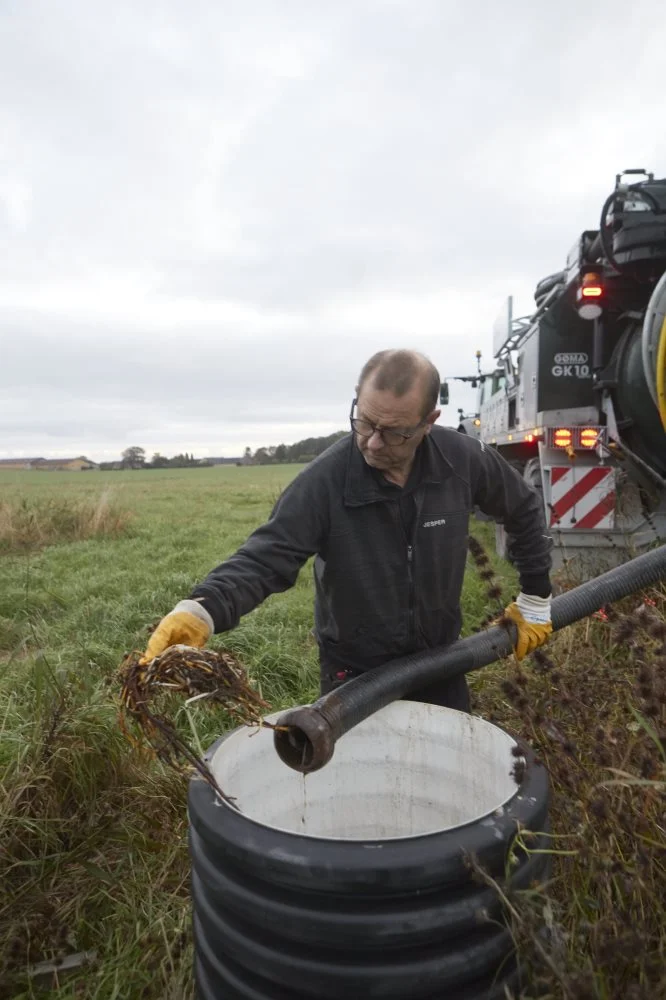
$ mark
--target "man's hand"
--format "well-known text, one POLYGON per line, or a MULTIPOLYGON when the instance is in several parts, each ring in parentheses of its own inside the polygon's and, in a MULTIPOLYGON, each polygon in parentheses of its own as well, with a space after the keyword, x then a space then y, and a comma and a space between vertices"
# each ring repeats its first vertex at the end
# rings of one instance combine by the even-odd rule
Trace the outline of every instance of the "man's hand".
POLYGON ((145 653, 139 664, 144 665, 173 645, 182 644, 199 648, 205 645, 214 629, 212 617, 197 601, 182 601, 167 615, 163 618, 151 636, 145 653))
POLYGON ((513 621, 517 628, 517 639, 515 649, 516 659, 521 660, 547 641, 552 632, 551 611, 551 598, 541 598, 536 596, 520 593, 515 602, 511 603, 505 610, 505 615, 513 621))

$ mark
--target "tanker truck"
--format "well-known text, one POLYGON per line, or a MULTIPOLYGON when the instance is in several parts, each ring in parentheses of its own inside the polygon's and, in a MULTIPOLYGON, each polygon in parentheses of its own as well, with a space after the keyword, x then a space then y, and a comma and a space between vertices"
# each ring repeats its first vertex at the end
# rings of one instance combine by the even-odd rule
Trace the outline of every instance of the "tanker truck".
MULTIPOLYGON (((568 255, 565 267, 538 282, 534 310, 529 316, 514 317, 513 299, 509 296, 493 328, 493 365, 481 379, 477 356, 477 382, 476 429, 482 445, 496 448, 543 497, 545 516, 552 536, 554 567, 570 566, 580 580, 625 561, 666 538, 666 181, 639 169, 617 174, 615 188, 602 205, 598 229, 583 231, 568 255)), ((497 552, 510 559, 510 541, 500 523, 496 528, 497 552)), ((443 382, 442 397, 449 393, 443 382)))

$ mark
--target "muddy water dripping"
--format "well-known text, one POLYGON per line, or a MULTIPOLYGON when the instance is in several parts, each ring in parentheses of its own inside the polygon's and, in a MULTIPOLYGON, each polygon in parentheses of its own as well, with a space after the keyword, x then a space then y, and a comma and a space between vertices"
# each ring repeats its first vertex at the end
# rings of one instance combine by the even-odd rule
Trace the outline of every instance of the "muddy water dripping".
POLYGON ((307 787, 306 783, 307 775, 302 773, 302 808, 301 823, 302 827, 306 827, 307 803, 307 787))

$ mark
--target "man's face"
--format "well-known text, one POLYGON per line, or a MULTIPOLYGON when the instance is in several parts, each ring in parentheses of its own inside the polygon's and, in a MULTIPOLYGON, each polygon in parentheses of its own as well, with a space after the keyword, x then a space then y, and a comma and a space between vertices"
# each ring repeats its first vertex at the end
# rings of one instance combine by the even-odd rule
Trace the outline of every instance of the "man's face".
POLYGON ((423 419, 423 388, 417 384, 405 395, 398 397, 388 390, 377 390, 369 379, 360 391, 355 416, 383 429, 397 430, 411 435, 408 440, 403 440, 398 443, 388 443, 376 430, 368 436, 355 432, 356 442, 367 464, 382 471, 400 470, 411 466, 416 450, 423 439, 429 433, 441 411, 435 410, 423 419))

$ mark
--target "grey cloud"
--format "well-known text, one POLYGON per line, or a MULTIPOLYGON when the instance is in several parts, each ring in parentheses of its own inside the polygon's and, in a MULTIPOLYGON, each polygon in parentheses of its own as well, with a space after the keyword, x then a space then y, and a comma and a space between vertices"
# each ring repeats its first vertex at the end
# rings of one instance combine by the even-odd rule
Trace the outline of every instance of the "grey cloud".
MULTIPOLYGON (((33 1, 0 12, 0 130, 5 146, 0 163, 0 339, 0 452, 22 450, 40 434, 75 445, 83 434, 98 450, 120 446, 132 432, 182 443, 189 432, 199 443, 241 440, 247 427, 257 444, 308 435, 312 426, 341 426, 358 367, 377 348, 406 342, 423 348, 447 372, 469 369, 477 345, 489 354, 490 325, 506 294, 520 294, 519 310, 529 309, 535 281, 560 268, 579 231, 593 226, 617 170, 640 165, 666 173, 666 139, 661 128, 660 32, 666 17, 658 0, 611 1, 600 10, 565 0, 555 11, 524 1, 481 9, 437 0, 319 4, 262 0, 135 5, 126 0, 105 8, 81 0, 33 1), (134 322, 117 316, 124 281, 139 304, 134 322), (205 319, 227 303, 248 308, 234 319, 205 319), (605 56, 610 50, 626 60, 619 78, 605 56), (119 281, 105 290, 99 276, 119 281)), ((445 419, 454 421, 456 405, 471 406, 471 392, 458 385, 445 419)))

